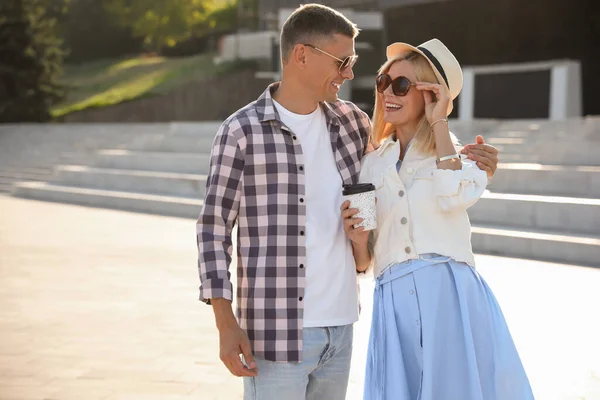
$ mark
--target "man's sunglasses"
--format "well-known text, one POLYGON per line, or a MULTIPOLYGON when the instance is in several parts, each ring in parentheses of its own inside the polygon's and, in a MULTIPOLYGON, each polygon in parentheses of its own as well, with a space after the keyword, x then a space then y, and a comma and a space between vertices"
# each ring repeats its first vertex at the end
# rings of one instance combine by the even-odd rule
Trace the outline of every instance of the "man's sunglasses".
POLYGON ((400 96, 405 96, 408 92, 412 86, 416 86, 417 84, 411 83, 409 79, 403 76, 399 76, 394 79, 392 79, 389 75, 384 73, 377 76, 376 81, 376 87, 378 92, 383 93, 391 84, 393 95, 400 96))
POLYGON ((339 65, 339 72, 340 74, 353 67, 356 62, 358 58, 358 55, 352 55, 347 57, 343 60, 340 59, 323 50, 322 50, 317 47, 310 44, 304 44, 304 45, 320 52, 338 61, 339 65))

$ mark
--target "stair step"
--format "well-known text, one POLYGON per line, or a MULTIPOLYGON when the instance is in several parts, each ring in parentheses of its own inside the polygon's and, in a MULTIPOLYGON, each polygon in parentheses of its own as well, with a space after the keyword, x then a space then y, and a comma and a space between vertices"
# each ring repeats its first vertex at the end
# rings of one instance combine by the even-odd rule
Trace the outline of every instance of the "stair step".
POLYGON ((468 133, 472 135, 481 134, 487 139, 487 136, 502 137, 519 137, 569 140, 575 138, 593 138, 595 133, 600 132, 600 118, 596 116, 588 116, 584 118, 574 118, 562 121, 546 120, 486 120, 480 119, 468 121, 454 119, 450 120, 450 128, 459 134, 464 133, 468 133))
POLYGON ((214 137, 218 130, 222 124, 222 121, 207 121, 195 122, 191 121, 189 122, 172 122, 170 125, 169 133, 173 135, 190 136, 209 136, 214 137))
POLYGON ((39 172, 13 171, 0 170, 0 179, 27 180, 39 180, 46 179, 52 176, 52 169, 47 170, 49 171, 39 172))
POLYGON ((502 145, 524 145, 528 142, 527 141, 525 137, 491 137, 486 141, 487 143, 495 146, 502 145))
POLYGON ((48 201, 52 201, 87 206, 122 210, 170 216, 190 218, 197 218, 202 207, 203 201, 195 198, 178 197, 96 189, 64 186, 51 184, 43 182, 20 182, 13 187, 13 196, 48 201))
POLYGON ((147 152, 115 149, 99 151, 95 159, 94 166, 102 168, 125 169, 150 171, 173 172, 199 174, 208 174, 210 157, 208 153, 204 154, 196 153, 177 153, 176 155, 168 152, 147 152))
POLYGON ((121 191, 180 196, 200 199, 204 197, 207 175, 150 171, 112 169, 73 165, 64 165, 56 167, 56 183, 65 186, 71 186, 93 188, 121 191))
POLYGON ((545 165, 533 163, 500 163, 497 171, 487 187, 494 192, 529 194, 577 197, 600 198, 600 167, 586 166, 573 166, 545 165))
POLYGON ((472 227, 472 245, 475 252, 480 253, 557 262, 600 267, 600 236, 579 235, 560 233, 551 233, 540 231, 517 229, 508 227, 484 225, 477 225, 472 227))
POLYGON ((12 192, 13 188, 13 183, 9 183, 0 181, 0 193, 5 194, 9 194, 12 192))
POLYGON ((558 231, 563 231, 586 234, 600 234, 600 199, 579 198, 515 194, 497 193, 486 191, 480 200, 474 205, 468 209, 469 216, 473 224, 500 225, 526 229, 558 231))
POLYGON ((146 138, 142 138, 127 146, 127 149, 138 151, 167 152, 180 152, 184 153, 195 152, 209 154, 214 140, 214 136, 170 135, 163 135, 162 137, 146 138))
POLYGON ((2 163, 0 167, 0 171, 11 172, 39 173, 41 174, 46 173, 52 172, 52 167, 48 165, 32 165, 28 164, 24 165, 19 165, 2 163))
POLYGON ((555 165, 580 166, 580 165, 591 166, 600 166, 600 155, 597 150, 598 144, 589 142, 585 145, 573 145, 566 147, 556 145, 550 146, 544 149, 540 148, 534 151, 528 148, 519 148, 511 147, 509 151, 500 149, 499 158, 502 162, 519 163, 537 163, 555 165))

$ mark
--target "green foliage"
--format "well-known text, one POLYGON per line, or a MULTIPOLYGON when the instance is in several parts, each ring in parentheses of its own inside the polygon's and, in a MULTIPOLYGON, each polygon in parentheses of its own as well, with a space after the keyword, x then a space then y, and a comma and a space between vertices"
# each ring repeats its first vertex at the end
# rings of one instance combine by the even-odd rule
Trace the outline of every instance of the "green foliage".
POLYGON ((103 4, 105 0, 69 0, 68 11, 58 18, 59 35, 64 41, 63 46, 68 52, 66 59, 66 63, 79 63, 110 58, 111 59, 131 54, 138 54, 143 51, 142 40, 138 38, 134 38, 130 29, 119 25, 113 16, 106 11, 103 4))
POLYGON ((56 0, 1 0, 0 5, 0 122, 46 121, 50 119, 50 107, 64 95, 58 80, 62 70, 63 53, 60 40, 56 36, 56 19, 53 17, 63 11, 64 2, 56 0))
POLYGON ((240 60, 235 60, 224 62, 217 67, 215 74, 218 76, 232 74, 236 72, 248 69, 257 70, 259 66, 257 60, 248 60, 238 59, 240 60))
POLYGON ((148 50, 157 51, 164 47, 170 47, 181 41, 193 36, 199 37, 213 30, 233 27, 236 23, 236 3, 222 0, 104 0, 106 9, 114 17, 121 26, 130 28, 135 36, 143 38, 148 50))
POLYGON ((214 75, 220 69, 211 61, 215 54, 204 54, 191 57, 179 58, 169 58, 154 56, 147 56, 114 60, 97 61, 76 66, 67 66, 64 81, 70 85, 69 96, 62 102, 54 107, 52 113, 54 117, 60 117, 69 113, 86 109, 105 107, 148 96, 167 93, 176 88, 195 82, 200 82, 214 75))

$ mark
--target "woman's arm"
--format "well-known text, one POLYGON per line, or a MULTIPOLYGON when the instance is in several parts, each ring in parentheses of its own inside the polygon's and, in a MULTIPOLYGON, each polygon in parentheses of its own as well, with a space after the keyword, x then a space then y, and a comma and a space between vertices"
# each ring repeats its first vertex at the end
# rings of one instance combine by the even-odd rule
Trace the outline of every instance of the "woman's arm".
POLYGON ((440 169, 459 170, 463 167, 460 159, 457 154, 456 148, 452 140, 448 125, 447 119, 441 119, 433 122, 435 123, 432 127, 432 133, 435 139, 436 145, 437 159, 439 160, 447 157, 456 155, 457 157, 444 160, 437 162, 437 167, 440 169))
POLYGON ((485 191, 487 184, 487 173, 478 168, 474 161, 470 160, 462 160, 461 170, 440 169, 440 168, 433 170, 434 186, 434 190, 439 205, 443 211, 448 212, 456 210, 464 210, 476 203, 485 191))
POLYGON ((440 169, 460 170, 462 166, 454 144, 451 137, 448 125, 447 113, 450 97, 447 89, 442 84, 422 82, 417 82, 416 88, 422 92, 425 103, 425 115, 430 125, 431 130, 435 140, 437 156, 438 161, 436 166, 440 169))

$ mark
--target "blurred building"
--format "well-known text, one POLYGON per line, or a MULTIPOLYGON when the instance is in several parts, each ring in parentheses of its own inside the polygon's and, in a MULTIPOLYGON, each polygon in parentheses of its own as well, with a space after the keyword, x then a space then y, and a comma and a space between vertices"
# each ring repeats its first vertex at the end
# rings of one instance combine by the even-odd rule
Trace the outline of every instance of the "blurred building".
MULTIPOLYGON (((416 45, 434 37, 439 38, 451 49, 463 66, 465 73, 465 86, 455 105, 453 116, 463 119, 482 118, 541 118, 560 119, 584 115, 600 115, 600 81, 596 76, 600 71, 600 5, 597 0, 326 0, 319 3, 334 7, 356 22, 361 29, 356 45, 359 61, 355 68, 355 79, 345 86, 342 97, 352 100, 367 112, 372 111, 374 79, 378 68, 384 61, 385 46, 398 40, 416 45)), ((258 0, 259 14, 258 29, 270 32, 270 49, 265 49, 263 36, 255 39, 268 54, 262 70, 276 78, 279 69, 278 32, 285 18, 301 3, 293 0, 258 0)), ((235 45, 257 56, 251 43, 235 45)))
MULTIPOLYGON (((444 0, 435 2, 413 1, 387 9, 384 22, 387 40, 420 43, 432 37, 438 37, 451 49, 463 66, 475 67, 504 65, 509 63, 508 68, 491 69, 484 74, 475 74, 471 77, 474 81, 474 108, 470 111, 474 118, 494 117, 499 118, 550 118, 552 109, 561 106, 555 103, 562 100, 567 109, 567 114, 600 115, 600 82, 597 78, 600 68, 600 2, 592 0, 444 0), (575 110, 568 107, 580 108, 575 110)), ((460 114, 460 100, 455 112, 460 114)))

